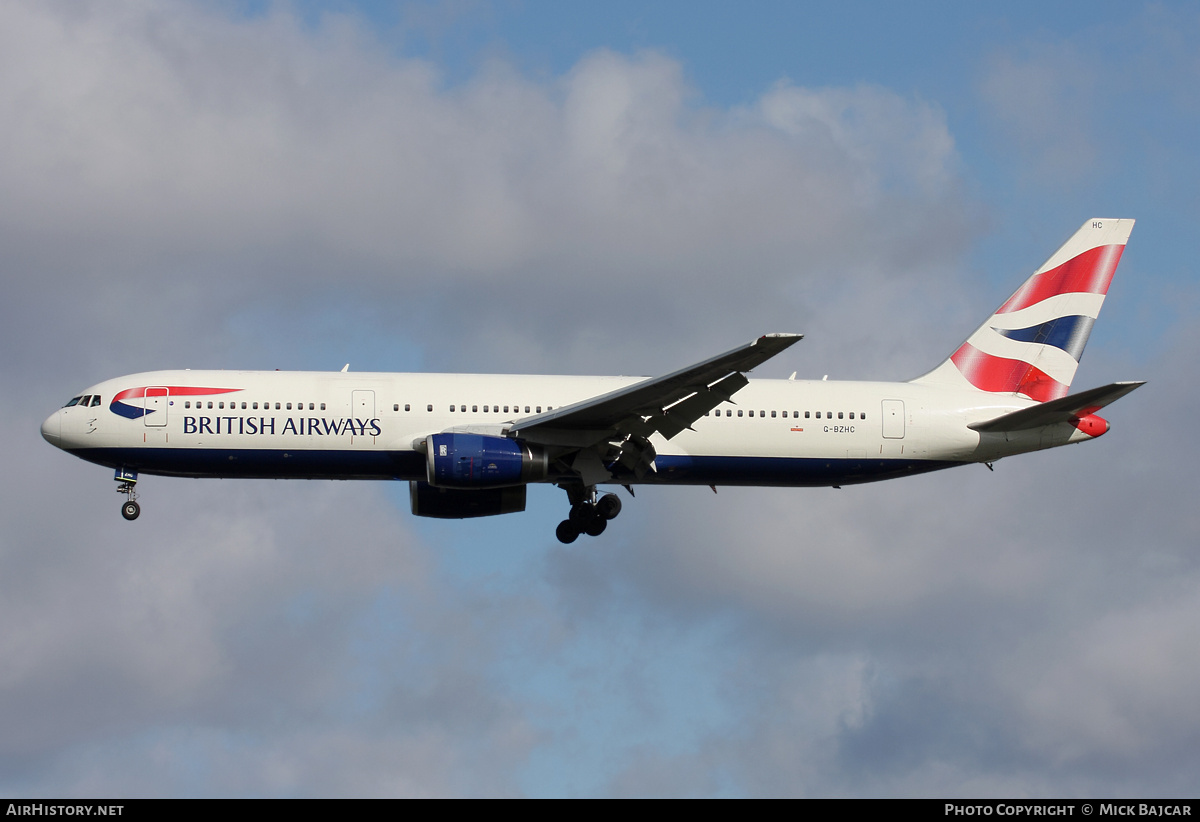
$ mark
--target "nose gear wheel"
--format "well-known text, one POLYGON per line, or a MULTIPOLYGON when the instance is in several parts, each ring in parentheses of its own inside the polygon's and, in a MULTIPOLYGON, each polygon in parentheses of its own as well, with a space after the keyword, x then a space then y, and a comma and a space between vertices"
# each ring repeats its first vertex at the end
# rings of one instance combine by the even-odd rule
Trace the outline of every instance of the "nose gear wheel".
POLYGON ((123 518, 129 521, 137 519, 140 514, 140 506, 137 501, 136 485, 137 481, 137 473, 123 469, 118 469, 115 474, 114 479, 120 483, 116 492, 127 495, 127 501, 122 504, 121 511, 123 518))

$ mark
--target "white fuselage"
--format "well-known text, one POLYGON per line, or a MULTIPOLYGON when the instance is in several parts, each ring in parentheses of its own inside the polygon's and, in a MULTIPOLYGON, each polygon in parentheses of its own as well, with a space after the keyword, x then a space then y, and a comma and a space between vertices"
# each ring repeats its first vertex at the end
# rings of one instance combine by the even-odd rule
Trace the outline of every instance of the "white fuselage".
MULTIPOLYGON (((200 477, 250 477, 425 480, 426 462, 421 443, 430 434, 460 428, 501 434, 515 421, 637 383, 638 377, 302 372, 196 371, 147 372, 98 383, 81 395, 85 402, 57 410, 41 427, 48 441, 93 463, 152 474, 200 477)), ((890 478, 970 462, 988 462, 1009 455, 1091 438, 1067 424, 1012 434, 980 434, 967 426, 1036 404, 1019 397, 909 383, 752 380, 742 390, 672 439, 654 435, 655 467, 639 481, 734 485, 836 485, 890 478)))

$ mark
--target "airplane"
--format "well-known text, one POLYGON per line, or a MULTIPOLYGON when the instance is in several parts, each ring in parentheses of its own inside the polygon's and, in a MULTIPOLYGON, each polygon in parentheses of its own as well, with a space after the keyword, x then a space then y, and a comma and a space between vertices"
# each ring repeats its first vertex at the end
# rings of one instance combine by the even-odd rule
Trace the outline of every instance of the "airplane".
POLYGON ((42 424, 42 437, 63 451, 114 470, 125 520, 139 517, 136 486, 140 474, 184 477, 408 480, 411 509, 415 516, 458 519, 525 511, 528 484, 548 482, 566 491, 570 508, 555 534, 562 543, 601 534, 623 506, 615 492, 598 495, 598 486, 672 485, 833 487, 902 477, 972 463, 991 465, 1002 457, 1096 439, 1110 428, 1096 412, 1145 383, 1133 380, 1068 394, 1080 358, 1135 221, 1093 218, 1087 222, 954 352, 934 369, 905 383, 749 378, 745 374, 800 341, 802 334, 773 333, 658 378, 465 374, 240 371, 157 370, 100 382, 76 395, 42 424))

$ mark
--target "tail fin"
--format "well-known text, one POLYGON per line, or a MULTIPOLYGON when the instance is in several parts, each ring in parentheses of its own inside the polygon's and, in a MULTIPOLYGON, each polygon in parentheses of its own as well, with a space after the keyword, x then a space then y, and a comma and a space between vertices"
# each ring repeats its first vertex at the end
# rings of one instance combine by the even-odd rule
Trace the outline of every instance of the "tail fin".
POLYGON ((988 392, 1017 395, 1044 402, 1066 396, 1084 348, 1134 224, 1133 219, 1093 219, 1088 221, 944 362, 912 383, 969 387, 988 392))

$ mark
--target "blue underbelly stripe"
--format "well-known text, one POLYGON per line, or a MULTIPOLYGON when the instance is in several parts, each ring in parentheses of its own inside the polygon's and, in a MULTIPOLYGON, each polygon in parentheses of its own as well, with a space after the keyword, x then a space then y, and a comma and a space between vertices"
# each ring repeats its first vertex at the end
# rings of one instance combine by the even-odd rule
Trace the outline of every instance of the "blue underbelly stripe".
MULTIPOLYGON (((71 452, 83 459, 112 468, 127 468, 144 474, 190 477, 239 478, 378 479, 425 480, 427 463, 423 455, 410 451, 396 451, 142 448, 84 448, 71 452)), ((647 473, 639 483, 699 485, 727 485, 800 487, 863 483, 928 472, 964 464, 951 461, 903 459, 835 459, 774 457, 682 456, 659 455, 656 461, 657 473, 647 473)))

